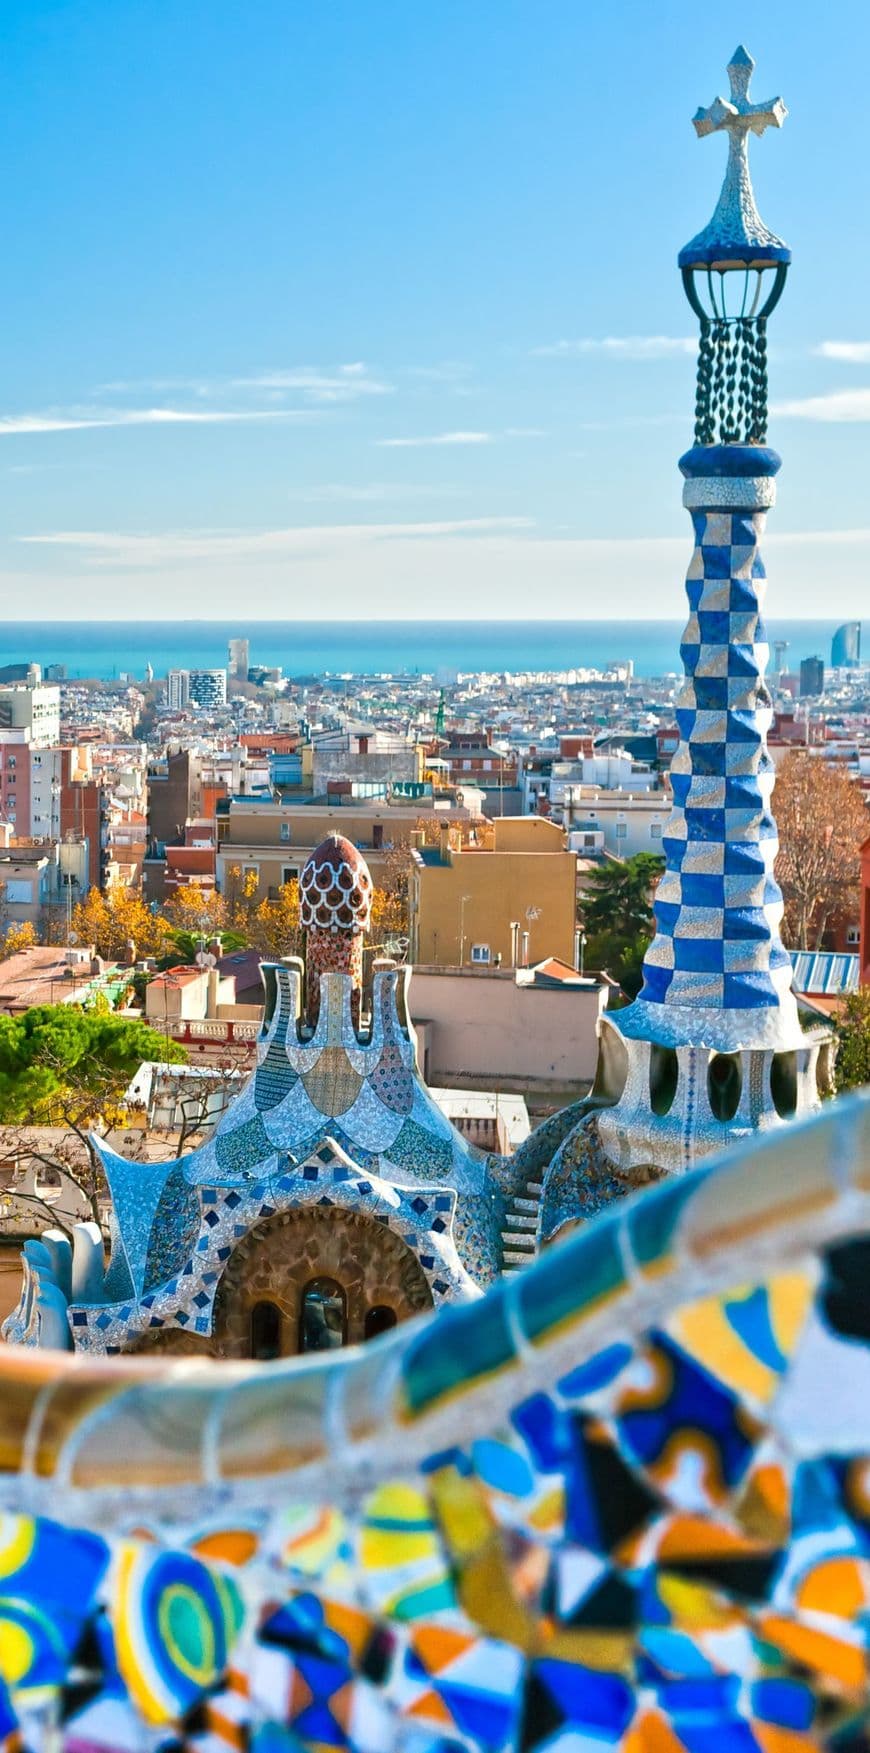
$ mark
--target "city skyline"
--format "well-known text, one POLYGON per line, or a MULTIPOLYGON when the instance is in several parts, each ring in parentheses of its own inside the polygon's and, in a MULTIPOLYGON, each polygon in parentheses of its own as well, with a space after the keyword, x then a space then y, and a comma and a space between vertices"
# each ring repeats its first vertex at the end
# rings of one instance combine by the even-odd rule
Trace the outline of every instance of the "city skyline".
POLYGON ((690 115, 726 87, 725 64, 742 29, 758 62, 758 94, 782 92, 790 112, 783 132, 756 144, 753 169, 760 209, 795 249, 789 297, 771 347, 771 441, 785 452, 777 526, 767 540, 773 614, 855 616, 866 607, 869 544, 864 485, 870 453, 870 338, 862 295, 868 247, 859 227, 864 10, 846 0, 830 8, 822 36, 809 6, 776 4, 748 26, 717 0, 684 32, 680 7, 623 6, 618 17, 587 17, 560 0, 540 20, 521 5, 440 8, 437 20, 408 17, 384 2, 292 17, 274 0, 245 9, 169 3, 156 18, 99 0, 31 7, 9 0, 3 121, 7 247, 17 268, 8 286, 0 465, 7 477, 0 528, 8 619, 204 617, 237 613, 241 595, 251 619, 447 618, 678 618, 687 549, 676 460, 690 442, 694 340, 676 269, 677 248, 712 212, 725 161, 722 141, 695 141, 690 115), (850 274, 833 269, 848 236, 850 274))

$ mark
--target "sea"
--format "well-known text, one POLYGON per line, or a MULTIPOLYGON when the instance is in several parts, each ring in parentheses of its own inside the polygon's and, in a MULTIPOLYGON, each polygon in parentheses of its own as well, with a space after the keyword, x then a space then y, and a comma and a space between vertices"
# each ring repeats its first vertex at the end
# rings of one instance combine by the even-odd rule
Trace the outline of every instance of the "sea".
MULTIPOLYGON (((142 680, 148 664, 159 679, 172 668, 226 668, 228 639, 248 637, 251 665, 279 666, 291 679, 331 675, 431 675, 435 681, 450 681, 460 673, 554 671, 581 668, 603 669, 631 658, 638 677, 657 677, 680 672, 679 643, 684 622, 675 620, 487 621, 232 621, 14 621, 0 626, 0 665, 22 662, 64 666, 69 679, 142 680)), ((786 641, 785 668, 795 669, 804 657, 818 655, 828 662, 832 635, 839 623, 835 620, 772 620, 767 623, 768 641, 786 641)))

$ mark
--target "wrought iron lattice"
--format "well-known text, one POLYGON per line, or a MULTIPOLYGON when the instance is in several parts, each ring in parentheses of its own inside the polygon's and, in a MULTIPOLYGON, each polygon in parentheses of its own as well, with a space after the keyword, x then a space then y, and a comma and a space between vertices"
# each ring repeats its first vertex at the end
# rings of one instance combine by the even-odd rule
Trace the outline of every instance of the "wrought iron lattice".
POLYGON ((701 315, 694 436, 696 444, 762 443, 766 440, 768 411, 767 340, 767 316, 724 318, 701 315))

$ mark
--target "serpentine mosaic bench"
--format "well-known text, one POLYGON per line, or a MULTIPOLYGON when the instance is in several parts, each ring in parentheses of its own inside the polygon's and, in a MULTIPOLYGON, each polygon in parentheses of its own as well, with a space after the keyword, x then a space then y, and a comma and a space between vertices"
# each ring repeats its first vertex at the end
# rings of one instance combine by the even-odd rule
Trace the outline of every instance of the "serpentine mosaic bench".
POLYGON ((870 1570, 870 1096, 828 1104, 822 1115, 616 1205, 473 1303, 442 1308, 360 1349, 270 1365, 91 1357, 9 1347, 0 1350, 0 1747, 82 1753, 183 1749, 370 1753, 627 1747, 632 1753, 793 1752, 821 1746, 866 1746, 870 1570))

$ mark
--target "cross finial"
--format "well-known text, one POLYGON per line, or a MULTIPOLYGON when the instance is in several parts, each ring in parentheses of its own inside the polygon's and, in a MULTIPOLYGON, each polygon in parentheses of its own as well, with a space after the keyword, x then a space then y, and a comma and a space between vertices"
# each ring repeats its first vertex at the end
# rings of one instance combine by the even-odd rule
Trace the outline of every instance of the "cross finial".
POLYGON ((680 253, 680 266, 721 261, 789 261, 790 254, 783 242, 762 223, 756 207, 749 174, 748 143, 749 133, 761 135, 768 126, 780 127, 788 112, 781 97, 753 104, 749 90, 755 63, 745 47, 739 44, 729 64, 730 99, 717 96, 708 108, 699 108, 692 121, 699 138, 721 130, 728 134, 729 150, 725 178, 712 223, 680 253))
POLYGON ((698 108, 692 122, 699 137, 724 129, 728 131, 732 145, 736 139, 744 139, 750 130, 760 136, 768 126, 780 127, 788 112, 781 96, 756 105, 750 101, 749 88, 755 65, 754 60, 743 45, 739 45, 726 69, 729 75, 731 96, 729 101, 717 96, 708 108, 698 108))

